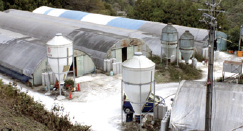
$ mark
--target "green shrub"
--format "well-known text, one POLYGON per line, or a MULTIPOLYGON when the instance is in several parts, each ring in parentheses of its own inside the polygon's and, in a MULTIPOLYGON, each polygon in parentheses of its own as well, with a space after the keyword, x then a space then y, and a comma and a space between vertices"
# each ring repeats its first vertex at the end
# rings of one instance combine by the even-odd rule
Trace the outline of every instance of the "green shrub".
POLYGON ((197 60, 197 61, 201 62, 205 60, 205 59, 201 54, 197 53, 194 54, 196 55, 194 55, 197 60))
POLYGON ((2 80, 0 80, 0 99, 4 99, 8 100, 8 104, 12 107, 13 107, 14 113, 21 116, 23 115, 41 123, 45 125, 51 130, 71 130, 84 131, 88 131, 91 126, 75 125, 72 124, 69 119, 69 115, 61 115, 59 118, 58 115, 54 112, 61 109, 64 110, 64 108, 59 106, 54 106, 57 107, 56 110, 52 110, 52 112, 49 112, 43 108, 45 106, 37 102, 31 97, 27 95, 27 94, 16 89, 11 85, 6 85, 2 83, 2 80))

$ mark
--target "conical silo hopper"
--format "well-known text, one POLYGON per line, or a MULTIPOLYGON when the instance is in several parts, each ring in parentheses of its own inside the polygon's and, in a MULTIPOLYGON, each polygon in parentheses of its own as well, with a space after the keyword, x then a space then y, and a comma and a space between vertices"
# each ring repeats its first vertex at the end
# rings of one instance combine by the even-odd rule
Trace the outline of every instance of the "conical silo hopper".
POLYGON ((194 37, 187 29, 181 36, 179 40, 179 47, 181 54, 183 57, 186 63, 188 64, 190 62, 188 62, 194 51, 194 37))
POLYGON ((169 23, 168 22, 167 26, 165 26, 162 30, 161 38, 161 42, 163 50, 163 51, 165 54, 168 60, 169 59, 171 58, 171 55, 175 54, 178 41, 178 33, 176 28, 171 25, 173 24, 169 23))
POLYGON ((127 96, 130 101, 135 112, 135 114, 139 114, 140 115, 142 109, 148 97, 151 92, 154 85, 154 77, 155 63, 154 63, 145 56, 143 56, 141 52, 135 52, 134 56, 122 63, 122 74, 123 84, 124 90, 127 96), (141 95, 141 100, 140 98, 141 95), (141 101, 141 106, 140 104, 141 101))
POLYGON ((73 48, 73 44, 72 41, 64 37, 63 37, 61 33, 59 33, 52 39, 46 43, 47 49, 48 62, 51 68, 54 73, 60 84, 64 84, 64 79, 65 81, 68 72, 72 63, 73 48))

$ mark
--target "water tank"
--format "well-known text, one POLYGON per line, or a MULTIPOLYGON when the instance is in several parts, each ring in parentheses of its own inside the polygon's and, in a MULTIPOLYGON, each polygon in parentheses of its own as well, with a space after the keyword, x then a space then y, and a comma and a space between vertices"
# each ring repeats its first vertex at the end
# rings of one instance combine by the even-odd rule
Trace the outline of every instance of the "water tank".
POLYGON ((45 72, 44 75, 45 82, 46 86, 49 86, 50 84, 49 77, 47 72, 45 72))
POLYGON ((72 64, 72 57, 69 57, 73 55, 73 45, 72 41, 64 37, 63 37, 61 33, 58 33, 56 36, 46 43, 47 48, 48 62, 49 63, 52 70, 55 74, 56 77, 60 83, 60 84, 64 84, 64 80, 65 80, 71 64, 72 64), (61 73, 59 77, 58 74, 58 73, 61 73), (68 57, 70 58, 67 58, 68 57))
POLYGON ((188 62, 190 58, 193 54, 194 50, 194 37, 187 29, 181 36, 179 40, 179 47, 181 54, 183 57, 186 63, 188 64, 190 62, 188 62))
POLYGON ((143 107, 146 102, 147 98, 148 98, 154 84, 153 82, 154 80, 155 63, 154 63, 145 56, 143 56, 141 52, 135 52, 134 56, 122 63, 122 74, 123 84, 124 90, 127 96, 130 101, 135 112, 135 114, 139 114, 139 116, 141 112, 141 108, 142 106, 143 107), (143 84, 141 86, 141 107, 140 106, 140 88, 139 84, 143 84), (146 84, 146 83, 150 83, 151 84, 146 84))
POLYGON ((46 85, 45 80, 45 73, 42 73, 42 86, 45 86, 46 85))
POLYGON ((52 72, 48 72, 49 77, 50 81, 50 85, 53 85, 54 84, 53 73, 52 72))
POLYGON ((107 61, 108 60, 104 59, 104 71, 108 70, 107 69, 107 61))
POLYGON ((117 63, 113 63, 113 72, 114 74, 118 74, 117 71, 117 63))
POLYGON ((173 24, 169 23, 168 22, 167 26, 165 26, 162 30, 161 38, 161 42, 163 50, 163 51, 167 57, 167 59, 170 59, 172 54, 175 54, 178 41, 178 33, 176 28, 171 25, 173 24))
POLYGON ((113 62, 109 59, 107 59, 107 69, 106 67, 107 72, 110 72, 111 70, 111 62, 113 62))

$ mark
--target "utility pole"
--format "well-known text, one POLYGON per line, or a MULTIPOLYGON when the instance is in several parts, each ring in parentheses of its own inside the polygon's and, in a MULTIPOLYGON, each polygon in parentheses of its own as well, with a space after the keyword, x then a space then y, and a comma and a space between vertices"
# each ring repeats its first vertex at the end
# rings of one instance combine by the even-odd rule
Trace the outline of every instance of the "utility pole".
MULTIPOLYGON (((209 41, 208 56, 209 57, 208 62, 208 78, 207 82, 206 97, 206 103, 205 126, 205 130, 207 131, 211 131, 211 126, 212 108, 212 102, 213 84, 213 74, 214 56, 214 48, 215 30, 215 19, 213 19, 214 17, 215 11, 214 13, 214 8, 215 7, 211 6, 211 17, 212 15, 211 21, 209 35, 209 41)), ((216 1, 212 0, 212 5, 216 4, 215 3, 215 2, 216 1)))
POLYGON ((204 3, 209 6, 210 6, 210 8, 209 10, 205 9, 200 9, 198 10, 205 11, 209 11, 210 13, 210 15, 204 12, 202 16, 204 17, 202 21, 209 25, 210 30, 209 33, 209 37, 208 54, 208 58, 209 56, 208 63, 208 75, 206 85, 207 85, 206 94, 206 101, 205 118, 205 131, 211 131, 211 126, 212 110, 212 106, 213 88, 213 75, 214 57, 214 49, 215 33, 216 21, 217 23, 215 16, 215 12, 225 12, 223 11, 215 10, 215 8, 217 8, 219 4, 215 4, 215 0, 212 0, 211 3, 204 3))

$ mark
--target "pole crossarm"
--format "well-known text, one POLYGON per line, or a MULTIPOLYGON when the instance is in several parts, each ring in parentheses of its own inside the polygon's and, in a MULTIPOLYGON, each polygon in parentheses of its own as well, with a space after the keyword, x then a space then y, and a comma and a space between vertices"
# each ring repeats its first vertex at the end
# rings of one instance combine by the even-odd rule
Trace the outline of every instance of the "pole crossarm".
POLYGON ((205 4, 211 9, 199 9, 197 10, 204 11, 208 11, 209 13, 210 14, 204 13, 202 14, 203 20, 199 20, 210 26, 209 29, 210 29, 209 33, 209 37, 208 54, 209 58, 208 63, 209 61, 208 68, 208 75, 206 85, 207 86, 206 91, 206 100, 205 117, 205 131, 211 131, 212 117, 212 107, 213 89, 214 82, 213 75, 214 57, 214 50, 215 32, 215 28, 217 24, 217 17, 216 12, 219 13, 225 12, 222 10, 216 10, 214 9, 219 7, 219 4, 222 0, 217 4, 216 2, 215 4, 215 0, 212 0, 211 3, 207 2, 205 4))

